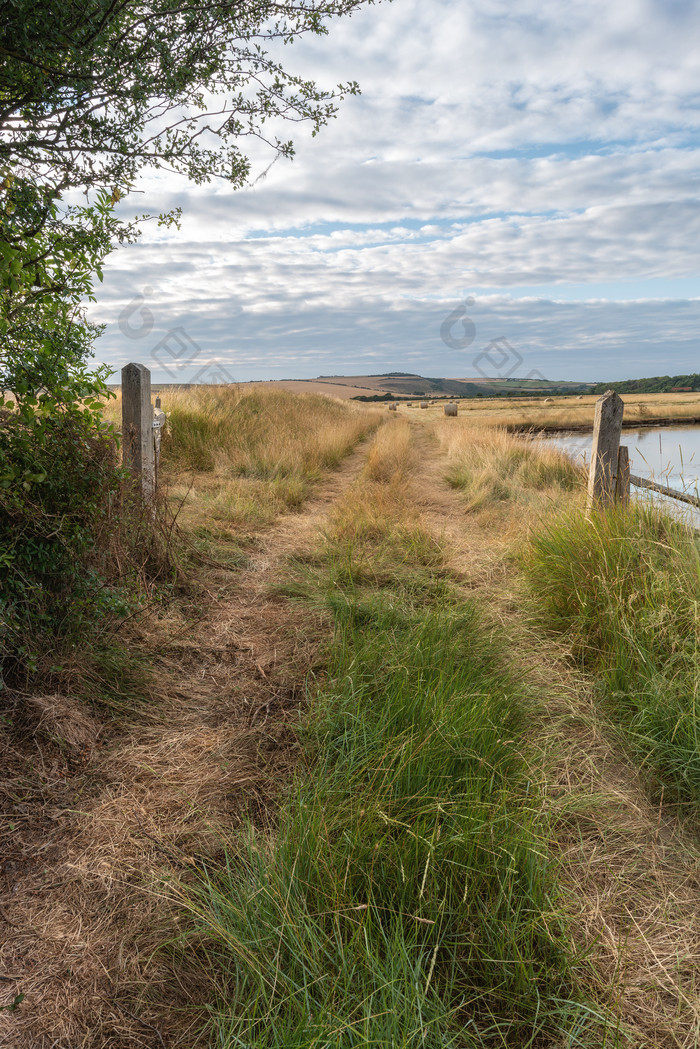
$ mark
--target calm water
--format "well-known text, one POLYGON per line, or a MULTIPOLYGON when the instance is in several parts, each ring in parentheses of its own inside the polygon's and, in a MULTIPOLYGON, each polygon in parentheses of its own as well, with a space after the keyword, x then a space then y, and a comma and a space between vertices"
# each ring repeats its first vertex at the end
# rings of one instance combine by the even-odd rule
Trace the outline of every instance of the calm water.
MULTIPOLYGON (((631 472, 693 495, 700 495, 700 426, 677 426, 659 428, 625 429, 622 433, 621 443, 628 446, 631 463, 631 472)), ((592 434, 562 433, 544 438, 547 442, 562 448, 577 459, 590 461, 592 434)), ((654 499, 672 506, 676 511, 692 514, 695 523, 700 517, 700 512, 676 501, 632 487, 632 491, 641 497, 654 499)))

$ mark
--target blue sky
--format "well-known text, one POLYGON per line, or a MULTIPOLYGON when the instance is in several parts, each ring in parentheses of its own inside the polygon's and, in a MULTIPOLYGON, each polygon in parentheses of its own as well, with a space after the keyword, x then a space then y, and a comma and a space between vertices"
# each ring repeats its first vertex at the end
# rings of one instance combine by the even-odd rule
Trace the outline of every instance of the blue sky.
MULTIPOLYGON (((201 381, 293 378, 399 370, 468 377, 488 370, 600 381, 632 376, 700 371, 700 7, 684 0, 565 1, 552 0, 393 0, 331 25, 329 37, 299 41, 282 55, 287 65, 325 86, 356 78, 363 96, 346 100, 336 120, 315 139, 301 129, 293 162, 281 160, 251 187, 234 192, 222 183, 198 187, 164 173, 143 178, 124 213, 184 208, 181 231, 147 227, 139 244, 119 249, 110 259, 90 316, 107 325, 96 355, 115 369, 132 359, 151 365, 154 380, 201 381), (468 300, 469 337, 441 338, 443 320, 468 300), (494 340, 506 340, 506 356, 488 352, 494 340)), ((255 176, 267 169, 271 157, 260 150, 255 157, 255 176)))

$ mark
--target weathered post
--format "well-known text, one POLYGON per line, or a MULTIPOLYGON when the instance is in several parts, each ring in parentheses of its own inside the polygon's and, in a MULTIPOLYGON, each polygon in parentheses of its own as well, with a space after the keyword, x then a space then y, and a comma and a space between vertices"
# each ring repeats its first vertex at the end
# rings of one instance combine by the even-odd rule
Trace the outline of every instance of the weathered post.
POLYGON ((122 427, 123 459, 124 465, 140 483, 143 496, 147 503, 152 504, 155 496, 154 445, 153 436, 153 411, 151 401, 151 383, 150 370, 141 364, 131 363, 122 368, 122 427))
POLYGON ((587 509, 606 507, 614 503, 617 489, 619 446, 624 408, 624 403, 616 392, 609 390, 596 401, 593 440, 589 475, 587 509))
POLYGON ((618 456, 618 464, 616 486, 616 501, 622 505, 627 505, 630 500, 630 492, 631 486, 630 475, 630 460, 627 446, 620 445, 618 456))

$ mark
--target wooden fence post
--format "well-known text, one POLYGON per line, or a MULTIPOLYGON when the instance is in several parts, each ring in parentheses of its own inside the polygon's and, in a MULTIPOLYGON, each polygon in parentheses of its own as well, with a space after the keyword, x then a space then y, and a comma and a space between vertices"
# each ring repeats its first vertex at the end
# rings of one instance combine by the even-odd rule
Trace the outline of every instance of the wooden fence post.
POLYGON ((619 445, 625 404, 616 392, 609 390, 596 401, 592 451, 589 475, 587 509, 609 506, 614 503, 617 486, 619 445))
POLYGON ((616 485, 616 493, 615 497, 616 501, 622 505, 627 505, 630 500, 630 462, 628 448, 621 445, 619 448, 618 459, 616 485))
POLYGON ((153 503, 155 494, 154 442, 153 435, 153 411, 151 401, 151 378, 149 369, 142 364, 130 363, 122 368, 122 426, 123 460, 124 464, 140 484, 144 499, 149 505, 153 503))

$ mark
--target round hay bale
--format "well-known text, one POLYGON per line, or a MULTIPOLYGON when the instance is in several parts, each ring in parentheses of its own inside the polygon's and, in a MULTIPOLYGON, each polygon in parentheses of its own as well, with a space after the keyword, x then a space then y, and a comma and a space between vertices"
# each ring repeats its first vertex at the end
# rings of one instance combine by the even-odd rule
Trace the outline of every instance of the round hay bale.
POLYGON ((427 409, 428 407, 428 402, 426 401, 421 401, 419 405, 420 409, 427 409))
POLYGON ((413 407, 412 402, 407 402, 407 407, 413 407))
POLYGON ((388 406, 388 410, 391 411, 397 411, 397 405, 395 404, 389 404, 388 406))
POLYGON ((445 416, 455 417, 458 415, 458 411, 457 404, 453 403, 449 403, 444 406, 444 412, 445 416))
POLYGON ((583 395, 579 395, 577 398, 577 400, 582 401, 584 399, 583 395))
POLYGON ((545 398, 544 400, 544 404, 554 404, 554 400, 551 398, 545 398))

